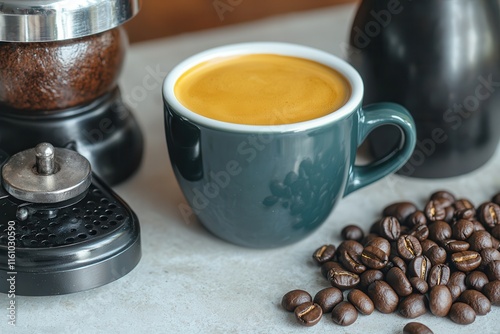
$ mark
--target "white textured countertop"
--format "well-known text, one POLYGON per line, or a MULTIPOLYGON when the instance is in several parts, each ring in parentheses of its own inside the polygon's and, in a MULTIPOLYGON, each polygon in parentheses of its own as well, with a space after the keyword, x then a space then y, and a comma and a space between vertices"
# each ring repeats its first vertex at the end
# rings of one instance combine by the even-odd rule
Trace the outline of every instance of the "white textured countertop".
MULTIPOLYGON (((320 244, 340 242, 339 233, 344 225, 355 223, 367 229, 388 203, 405 199, 412 200, 421 206, 429 194, 435 190, 445 188, 478 204, 500 191, 499 154, 480 170, 458 178, 432 181, 391 176, 357 192, 342 200, 324 225, 307 239, 287 247, 271 250, 251 250, 232 245, 214 237, 195 222, 185 223, 177 207, 184 199, 175 180, 168 158, 164 134, 163 113, 160 84, 167 71, 183 59, 205 49, 229 43, 262 40, 287 41, 316 47, 340 55, 354 14, 354 6, 344 6, 269 19, 254 23, 195 33, 134 45, 130 49, 121 82, 122 92, 134 110, 145 135, 146 149, 142 166, 137 175, 115 189, 133 208, 141 221, 143 258, 130 274, 115 282, 93 290, 69 295, 50 297, 17 297, 17 324, 15 328, 7 324, 7 295, 0 295, 0 333, 262 333, 402 333, 403 325, 410 321, 395 314, 385 315, 375 312, 370 316, 360 316, 355 324, 345 328, 335 325, 328 314, 312 329, 303 328, 294 321, 293 314, 285 312, 279 305, 283 294, 298 287, 307 290, 312 294, 329 285, 312 262, 311 254, 320 244)), ((416 320, 427 324, 436 333, 499 333, 500 307, 495 307, 487 316, 478 317, 471 326, 458 326, 448 319, 425 315, 416 320)))

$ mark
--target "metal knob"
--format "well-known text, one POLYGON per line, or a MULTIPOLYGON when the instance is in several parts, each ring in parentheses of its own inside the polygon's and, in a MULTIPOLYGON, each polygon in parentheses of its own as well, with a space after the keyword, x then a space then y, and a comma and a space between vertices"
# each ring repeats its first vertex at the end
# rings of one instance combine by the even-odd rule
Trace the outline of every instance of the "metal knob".
POLYGON ((36 167, 38 174, 43 175, 51 175, 55 173, 55 152, 54 148, 51 144, 47 143, 42 143, 35 146, 36 158, 36 167))
POLYGON ((9 194, 18 199, 33 203, 56 203, 69 200, 81 194, 88 189, 92 180, 90 163, 87 159, 78 153, 67 149, 55 148, 50 143, 41 143, 34 148, 19 153, 11 157, 5 164, 2 169, 2 183, 5 189, 9 194))

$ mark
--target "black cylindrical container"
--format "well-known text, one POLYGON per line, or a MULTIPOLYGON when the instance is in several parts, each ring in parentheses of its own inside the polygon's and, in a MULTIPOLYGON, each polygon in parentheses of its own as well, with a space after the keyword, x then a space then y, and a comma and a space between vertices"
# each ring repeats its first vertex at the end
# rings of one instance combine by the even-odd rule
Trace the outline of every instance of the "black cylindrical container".
MULTIPOLYGON (((488 161, 496 149, 500 134, 500 27, 497 0, 418 0, 364 0, 359 8, 351 30, 349 60, 359 71, 365 82, 365 102, 393 101, 402 104, 413 114, 417 127, 418 142, 412 158, 398 173, 409 176, 434 178, 455 176, 472 171, 488 161)), ((375 157, 380 157, 397 148, 399 132, 396 128, 384 127, 375 131, 369 138, 371 150, 375 157)))

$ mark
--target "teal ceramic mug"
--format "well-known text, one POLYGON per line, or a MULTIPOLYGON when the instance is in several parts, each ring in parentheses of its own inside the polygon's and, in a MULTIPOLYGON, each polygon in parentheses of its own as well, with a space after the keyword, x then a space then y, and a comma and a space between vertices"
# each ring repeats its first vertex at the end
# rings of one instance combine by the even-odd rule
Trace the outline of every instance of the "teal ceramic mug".
POLYGON ((285 43, 263 42, 230 45, 209 50, 189 58, 174 68, 165 79, 163 89, 166 135, 170 159, 175 175, 189 205, 180 204, 179 208, 186 221, 196 216, 207 229, 218 237, 239 245, 256 248, 268 248, 286 245, 302 239, 318 228, 325 220, 341 198, 399 169, 411 155, 416 141, 414 122, 408 111, 399 105, 388 103, 379 103, 362 108, 363 84, 361 77, 348 63, 328 53, 308 47, 285 43), (325 116, 298 123, 278 125, 246 125, 229 123, 201 116, 182 105, 176 97, 174 87, 181 75, 194 66, 214 58, 248 54, 276 54, 309 59, 332 68, 344 76, 351 86, 351 94, 346 104, 339 109, 325 116), (373 129, 386 124, 397 126, 403 134, 399 149, 385 158, 365 166, 355 166, 356 149, 373 129))

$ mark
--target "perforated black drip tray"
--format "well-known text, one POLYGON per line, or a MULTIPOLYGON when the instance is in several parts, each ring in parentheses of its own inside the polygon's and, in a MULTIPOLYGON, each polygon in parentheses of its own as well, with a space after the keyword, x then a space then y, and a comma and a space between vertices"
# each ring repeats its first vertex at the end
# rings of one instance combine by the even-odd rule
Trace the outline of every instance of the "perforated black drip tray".
POLYGON ((31 204, 26 205, 10 197, 0 195, 0 292, 7 293, 11 284, 6 280, 14 275, 16 294, 37 296, 73 293, 101 286, 122 277, 133 269, 141 258, 140 229, 137 218, 128 205, 99 180, 95 178, 85 197, 75 204, 54 210, 40 209, 31 204), (15 217, 20 207, 26 208, 30 217, 23 222, 15 217), (9 242, 13 239, 15 243, 15 250, 9 242), (14 226, 15 232, 9 229, 9 225, 14 226))

